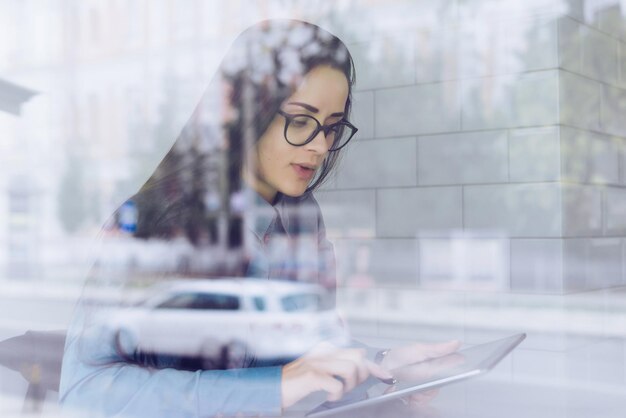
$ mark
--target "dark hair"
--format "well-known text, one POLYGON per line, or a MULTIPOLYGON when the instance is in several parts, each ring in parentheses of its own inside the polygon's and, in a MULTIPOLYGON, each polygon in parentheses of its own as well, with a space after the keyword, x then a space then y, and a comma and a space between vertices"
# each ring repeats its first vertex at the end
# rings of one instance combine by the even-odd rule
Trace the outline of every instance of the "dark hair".
MULTIPOLYGON (((306 22, 280 19, 263 21, 246 30, 235 40, 192 115, 172 147, 139 192, 132 198, 140 213, 135 236, 142 237, 158 236, 169 237, 183 231, 192 243, 197 242, 203 229, 211 235, 217 234, 216 226, 207 221, 207 194, 216 192, 216 184, 209 184, 211 176, 221 178, 218 193, 222 205, 226 205, 233 195, 242 189, 241 173, 246 153, 266 131, 284 101, 293 94, 300 81, 312 69, 321 66, 329 66, 342 72, 348 81, 349 91, 344 110, 347 119, 350 113, 352 102, 352 87, 355 81, 354 63, 344 43, 338 38, 320 27, 306 22)), ((336 166, 342 151, 330 152, 318 173, 304 193, 309 193, 321 186, 336 166)), ((239 232, 235 226, 228 232, 236 236, 239 232)))
MULTIPOLYGON (((253 122, 252 137, 257 141, 269 126, 282 104, 294 91, 299 80, 311 70, 320 66, 328 66, 342 72, 347 79, 349 89, 344 111, 345 117, 349 117, 352 105, 352 87, 355 82, 354 64, 351 55, 341 40, 323 29, 309 23, 290 20, 271 20, 262 22, 244 32, 236 42, 262 43, 261 37, 273 31, 278 32, 277 36, 282 36, 282 41, 266 52, 274 66, 273 74, 263 74, 263 81, 249 83, 255 86, 251 112, 253 122), (287 64, 283 62, 286 49, 290 41, 290 35, 302 38, 296 47, 291 46, 292 57, 297 54, 299 68, 292 69, 292 74, 281 74, 287 64)), ((254 72, 255 60, 251 58, 246 66, 229 77, 236 87, 231 96, 231 104, 238 109, 246 108, 243 95, 243 87, 251 78, 255 78, 254 72)), ((323 184, 338 162, 339 152, 330 152, 319 173, 304 193, 313 191, 323 184)), ((242 134, 241 129, 245 129, 246 124, 242 119, 234 123, 231 140, 242 142, 237 136, 242 134)), ((238 161, 233 168, 240 171, 242 162, 238 161)))

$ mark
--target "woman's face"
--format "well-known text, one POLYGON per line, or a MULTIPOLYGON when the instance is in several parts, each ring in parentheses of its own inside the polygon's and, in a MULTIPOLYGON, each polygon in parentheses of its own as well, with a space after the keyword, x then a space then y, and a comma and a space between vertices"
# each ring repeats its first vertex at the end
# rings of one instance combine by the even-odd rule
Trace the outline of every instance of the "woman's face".
MULTIPOLYGON (((266 200, 271 203, 278 192, 291 196, 299 196, 303 194, 327 155, 329 146, 322 131, 312 141, 302 146, 293 146, 287 142, 284 135, 285 117, 277 114, 257 143, 255 151, 244 176, 250 185, 266 200)), ((348 82, 343 72, 328 66, 318 66, 308 72, 295 93, 283 103, 281 110, 289 114, 302 114, 314 116, 322 125, 329 125, 342 119, 349 92, 348 82)))

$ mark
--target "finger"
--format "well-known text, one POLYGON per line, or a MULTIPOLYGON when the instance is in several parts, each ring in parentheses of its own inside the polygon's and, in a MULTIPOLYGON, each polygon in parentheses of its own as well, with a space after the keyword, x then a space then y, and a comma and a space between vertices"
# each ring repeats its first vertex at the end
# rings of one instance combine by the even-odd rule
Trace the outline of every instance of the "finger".
POLYGON ((417 416, 421 418, 440 418, 440 415, 437 409, 433 408, 429 403, 419 402, 414 402, 410 397, 407 401, 408 407, 412 412, 411 416, 417 416))
POLYGON ((441 356, 452 353, 456 351, 460 348, 461 343, 457 340, 451 340, 451 341, 439 343, 431 344, 426 345, 426 353, 432 358, 441 356))
POLYGON ((426 404, 430 402, 437 397, 439 393, 439 389, 434 389, 429 391, 414 393, 416 394, 411 395, 410 400, 412 403, 423 404, 421 405, 426 404))
POLYGON ((383 394, 386 394, 393 393, 398 391, 398 387, 395 385, 390 385, 384 390, 383 394))
POLYGON ((317 378, 317 390, 321 390, 328 393, 327 400, 330 401, 336 401, 342 398, 344 391, 344 386, 342 382, 328 374, 319 374, 317 378))
POLYGON ((420 359, 417 361, 423 361, 428 359, 440 357, 457 351, 460 346, 460 342, 455 340, 441 343, 418 343, 402 348, 402 353, 405 355, 409 355, 420 359))
POLYGON ((314 363, 314 367, 319 371, 333 377, 341 382, 343 386, 343 393, 347 392, 353 389, 360 382, 358 369, 356 364, 349 360, 335 359, 330 360, 322 360, 314 363))
POLYGON ((440 357, 436 358, 429 362, 432 365, 433 371, 437 371, 446 370, 459 365, 463 364, 466 360, 465 356, 459 353, 453 353, 440 357))
POLYGON ((394 372, 397 379, 424 379, 443 371, 451 369, 465 362, 465 357, 457 353, 453 353, 445 356, 417 363, 398 369, 394 372))
POLYGON ((394 378, 393 374, 383 367, 369 360, 365 360, 365 363, 368 369, 369 373, 380 379, 388 380, 394 378))
POLYGON ((394 368, 401 365, 416 363, 448 354, 458 350, 460 342, 455 340, 450 342, 430 344, 417 343, 397 348, 391 350, 387 356, 389 360, 390 364, 394 364, 394 368))
POLYGON ((367 365, 367 361, 365 357, 366 353, 365 349, 338 349, 330 355, 335 358, 340 359, 354 363, 358 374, 358 381, 361 382, 365 380, 370 375, 370 371, 367 365))
POLYGON ((426 377, 436 374, 443 371, 451 369, 465 362, 465 357, 462 355, 457 353, 453 353, 442 357, 436 358, 426 362, 420 363, 416 365, 416 370, 420 369, 420 366, 422 366, 422 374, 426 377))

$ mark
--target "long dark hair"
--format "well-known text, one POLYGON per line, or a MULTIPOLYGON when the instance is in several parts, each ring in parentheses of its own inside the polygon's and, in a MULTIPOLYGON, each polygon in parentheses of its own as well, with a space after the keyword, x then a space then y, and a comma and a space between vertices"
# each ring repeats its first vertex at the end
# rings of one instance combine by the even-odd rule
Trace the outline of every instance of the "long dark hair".
MULTIPOLYGON (((238 202, 244 188, 240 174, 247 154, 266 130, 283 102, 291 96, 304 76, 315 67, 326 64, 343 72, 349 82, 350 90, 345 106, 345 114, 349 116, 352 101, 351 92, 354 81, 354 65, 346 47, 337 37, 310 23, 290 20, 271 20, 258 23, 241 34, 234 42, 196 108, 169 151, 143 186, 114 213, 102 234, 103 250, 91 271, 75 318, 77 331, 68 337, 68 341, 79 339, 79 355, 86 361, 90 361, 101 347, 98 327, 90 328, 98 322, 97 310, 124 302, 133 290, 177 276, 210 277, 245 276, 248 261, 246 251, 242 246, 244 209, 238 202), (146 245, 141 252, 150 254, 149 244, 168 244, 166 251, 174 252, 174 246, 182 241, 201 247, 201 259, 211 262, 199 270, 182 266, 152 267, 144 273, 134 262, 120 261, 116 255, 133 251, 132 247, 118 244, 119 229, 136 238, 159 238, 155 241, 129 240, 146 245), (217 249, 227 249, 217 255, 213 251, 217 249), (224 264, 224 257, 233 262, 224 264)), ((314 179, 305 194, 319 187, 337 164, 339 152, 328 155, 319 175, 314 179)), ((163 251, 157 251, 149 261, 158 264, 163 251)), ((150 365, 151 358, 142 358, 137 363, 150 365)))
MULTIPOLYGON (((216 223, 210 221, 212 206, 228 212, 231 247, 237 245, 241 227, 230 201, 242 187, 241 173, 246 154, 268 127, 282 104, 295 90, 300 80, 313 68, 323 65, 340 70, 348 79, 349 92, 344 111, 348 118, 352 103, 352 87, 355 81, 353 60, 346 47, 340 39, 316 25, 296 20, 265 20, 249 28, 235 40, 191 117, 169 151, 145 184, 132 199, 138 210, 138 221, 134 236, 143 238, 158 237, 169 238, 177 234, 184 234, 193 244, 206 237, 214 240, 218 233, 216 223)), ((337 165, 341 150, 330 153, 305 193, 309 193, 321 186, 337 165)))

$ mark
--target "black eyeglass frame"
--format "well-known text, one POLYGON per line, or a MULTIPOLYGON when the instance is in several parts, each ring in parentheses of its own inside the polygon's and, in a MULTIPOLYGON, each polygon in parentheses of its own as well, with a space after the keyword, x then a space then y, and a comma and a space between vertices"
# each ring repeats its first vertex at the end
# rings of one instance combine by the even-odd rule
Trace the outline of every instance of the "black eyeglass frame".
POLYGON ((324 136, 327 136, 331 129, 332 129, 338 125, 342 125, 351 129, 352 133, 345 141, 342 145, 336 148, 329 148, 328 151, 331 152, 337 151, 345 147, 358 131, 358 128, 351 124, 351 123, 344 119, 329 125, 323 125, 313 116, 306 114, 291 114, 287 113, 282 110, 278 110, 278 113, 285 118, 284 137, 289 144, 293 146, 303 146, 309 143, 318 135, 320 131, 324 132, 324 136), (316 129, 312 133, 307 140, 300 144, 291 143, 287 137, 287 132, 290 122, 297 117, 306 117, 315 121, 317 125, 316 129))

